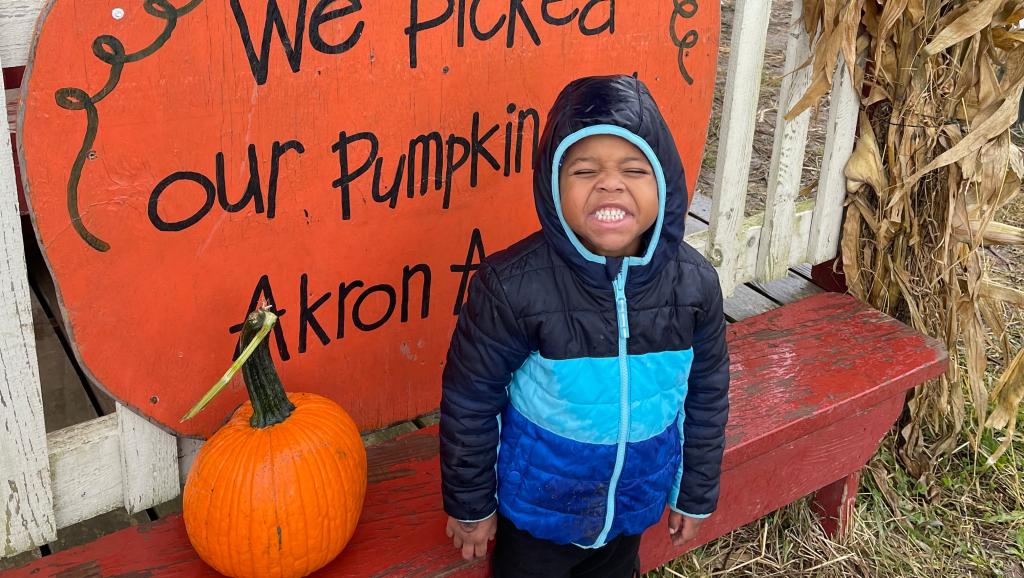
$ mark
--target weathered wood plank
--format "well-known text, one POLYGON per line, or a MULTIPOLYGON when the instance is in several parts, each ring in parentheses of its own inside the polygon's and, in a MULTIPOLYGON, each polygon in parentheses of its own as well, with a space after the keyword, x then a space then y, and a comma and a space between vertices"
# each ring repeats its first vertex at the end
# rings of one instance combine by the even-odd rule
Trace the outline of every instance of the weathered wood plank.
MULTIPOLYGON (((0 120, 0 247, 0 372, 0 505, 0 528, 8 529, 0 537, 0 555, 7 556, 26 551, 54 539, 56 528, 50 491, 50 478, 45 427, 31 309, 12 153, 6 114, 0 120)), ((0 93, 5 89, 0 77, 0 93)))
POLYGON ((946 366, 948 357, 942 345, 847 295, 834 293, 821 293, 738 324, 730 325, 728 331, 732 368, 730 424, 743 424, 727 430, 728 445, 736 447, 726 458, 726 464, 743 462, 753 458, 773 444, 791 441, 881 402, 940 373, 946 366), (776 379, 777 372, 785 375, 784 379, 776 379))
POLYGON ((368 447, 376 446, 406 434, 416 431, 419 427, 412 421, 407 421, 384 428, 364 433, 361 435, 364 444, 368 447))
MULTIPOLYGON (((183 489, 189 473, 199 450, 205 442, 198 439, 180 437, 176 438, 179 482, 179 487, 183 489)), ((182 512, 182 499, 180 494, 171 500, 161 504, 154 506, 153 510, 160 519, 182 512)))
MULTIPOLYGON (((126 494, 122 464, 120 413, 115 413, 49 433, 47 438, 55 524, 57 528, 64 528, 114 510, 119 510, 125 515, 112 521, 113 524, 130 523, 124 508, 126 494)), ((134 503, 138 511, 175 497, 179 492, 179 480, 178 467, 171 468, 165 464, 157 466, 150 458, 148 467, 164 478, 172 476, 173 484, 150 480, 134 503), (153 488, 158 488, 161 493, 154 493, 153 488)), ((160 435, 170 438, 172 459, 178 461, 178 448, 175 438, 159 430, 160 435)), ((140 434, 129 431, 128 440, 137 439, 140 434)), ((158 454, 167 454, 165 447, 152 450, 158 454)), ((145 470, 147 460, 140 460, 139 465, 145 470)), ((132 469, 128 475, 142 475, 132 469)), ((166 440, 159 440, 157 445, 166 445, 166 440)), ((147 422, 145 428, 156 427, 147 422)), ((136 489, 142 483, 137 480, 136 489)))
POLYGON ((418 417, 414 422, 421 428, 425 428, 439 423, 439 412, 435 412, 437 411, 418 417))
MULTIPOLYGON (((786 120, 785 116, 802 97, 810 85, 812 68, 805 65, 810 53, 810 41, 802 21, 803 2, 797 1, 792 3, 785 69, 788 73, 783 82, 780 93, 777 120, 769 178, 764 221, 757 252, 756 279, 766 281, 784 277, 790 265, 794 263, 790 256, 796 200, 800 187, 809 121, 811 113, 808 109, 792 120, 786 120)), ((802 255, 806 253, 806 243, 803 250, 798 250, 802 255)))
POLYGON ((777 308, 779 304, 746 285, 737 285, 732 295, 724 301, 724 312, 728 321, 733 322, 738 322, 748 318, 777 308))
POLYGON ((179 485, 183 488, 190 470, 198 452, 204 442, 203 440, 182 437, 177 439, 178 457, 179 485))
MULTIPOLYGON (((718 268, 724 294, 729 297, 737 285, 754 280, 756 274, 757 258, 757 249, 763 229, 762 222, 764 214, 760 213, 745 219, 739 228, 738 236, 740 240, 733 278, 734 283, 731 288, 726 279, 721 278, 724 274, 722 267, 718 268)), ((790 240, 792 245, 789 254, 792 266, 804 263, 805 257, 803 251, 806 247, 806 242, 813 210, 814 200, 799 202, 792 223, 793 230, 790 240)), ((706 246, 707 238, 711 229, 686 235, 685 241, 700 251, 700 247, 706 246)))
POLYGON ((56 541, 50 543, 49 547, 51 554, 86 545, 101 537, 123 530, 130 527, 150 522, 150 517, 144 512, 133 515, 129 515, 123 508, 115 508, 115 509, 64 528, 58 528, 56 541))
POLYGON ((711 198, 705 195, 698 193, 694 193, 689 205, 688 210, 689 216, 701 221, 706 224, 710 222, 713 202, 711 198))
POLYGON ((813 218, 808 243, 808 260, 816 264, 829 260, 838 254, 840 230, 846 193, 845 167, 854 148, 859 107, 859 99, 844 61, 840 55, 840 64, 836 70, 831 97, 825 145, 813 218))
MULTIPOLYGON (((732 295, 727 298, 724 303, 724 310, 728 321, 735 322, 777 308, 777 304, 759 293, 744 285, 737 285, 732 295)), ((699 233, 706 231, 709 225, 691 214, 686 218, 686 229, 687 235, 699 233)), ((704 204, 695 209, 691 204, 691 213, 699 214, 703 213, 710 214, 710 199, 702 195, 694 195, 693 204, 704 204)))
POLYGON ((113 414, 51 433, 48 437, 50 448, 50 461, 53 484, 53 500, 57 526, 62 528, 120 507, 123 503, 122 476, 120 460, 119 435, 117 415, 113 414))
POLYGON ((722 169, 716 171, 709 234, 705 241, 707 248, 704 253, 718 269, 726 295, 731 294, 733 286, 739 282, 734 277, 741 248, 737 236, 744 213, 761 75, 770 13, 771 3, 763 0, 736 0, 726 87, 716 166, 722 169))
POLYGON ((45 4, 47 0, 4 0, 0 5, 0 28, 4 32, 0 36, 0 62, 7 67, 23 66, 27 64, 37 18, 45 4))
MULTIPOLYGON (((847 296, 826 293, 730 327, 729 338, 733 358, 732 415, 728 428, 720 507, 689 548, 695 547, 851 473, 863 465, 900 412, 905 390, 944 371, 946 355, 938 344, 847 296)), ((360 524, 346 551, 317 575, 334 577, 361 576, 487 576, 487 562, 470 564, 461 560, 442 531, 445 516, 438 498, 439 488, 437 427, 430 427, 368 450, 370 484, 360 524), (422 529, 415 532, 394 532, 395 527, 422 529)), ((217 576, 195 556, 178 516, 102 539, 85 548, 49 557, 13 571, 4 578, 101 578, 144 572, 152 578, 188 577, 201 578, 217 576)), ((646 533, 643 544, 643 564, 648 569, 685 552, 671 546, 663 523, 646 533)))
POLYGON ((4 557, 0 556, 0 572, 19 567, 28 564, 34 560, 38 560, 41 556, 41 552, 37 549, 33 549, 26 552, 10 557, 4 557))
POLYGON ((120 443, 120 465, 122 473, 123 503, 128 513, 135 513, 172 499, 179 495, 178 448, 176 438, 124 406, 118 404, 117 409, 120 443))
MULTIPOLYGON (((691 202, 687 219, 686 241, 700 251, 700 247, 706 246, 707 223, 710 218, 712 201, 707 196, 695 194, 691 202)), ((814 201, 809 200, 799 203, 795 217, 795 231, 793 235, 790 256, 793 263, 793 271, 798 277, 801 270, 806 270, 805 278, 810 280, 810 266, 805 263, 794 263, 800 260, 810 228, 811 216, 808 212, 813 211, 814 201)), ((739 277, 748 281, 754 278, 754 272, 756 265, 756 252, 751 247, 758 247, 760 227, 764 214, 758 214, 745 219, 738 234, 738 238, 745 239, 748 252, 741 261, 739 277)), ((727 297, 739 295, 741 285, 737 282, 736 293, 727 297)), ((744 292, 739 299, 744 300, 749 294, 744 292)))
POLYGON ((821 293, 822 289, 810 281, 798 275, 791 274, 783 278, 772 281, 750 283, 753 287, 767 295, 772 299, 780 303, 792 303, 804 298, 821 293))
POLYGON ((798 275, 808 280, 812 280, 812 266, 808 263, 804 263, 791 267, 792 271, 798 275))
MULTIPOLYGON (((758 248, 762 242, 764 228, 758 221, 763 218, 764 214, 758 214, 746 221, 743 227, 743 233, 740 237, 744 242, 736 273, 737 282, 749 282, 757 278, 758 248)), ((788 239, 791 244, 788 256, 791 266, 805 262, 806 242, 813 210, 813 200, 807 200, 797 204, 795 213, 790 224, 792 231, 788 239)))
POLYGON ((687 235, 695 233, 701 232, 707 229, 707 224, 688 214, 685 221, 685 232, 687 235))

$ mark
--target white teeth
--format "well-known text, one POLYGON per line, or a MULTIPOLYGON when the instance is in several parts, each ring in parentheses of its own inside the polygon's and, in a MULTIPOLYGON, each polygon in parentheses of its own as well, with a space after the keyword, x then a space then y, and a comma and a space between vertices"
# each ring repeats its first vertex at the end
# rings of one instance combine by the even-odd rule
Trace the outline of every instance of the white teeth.
POLYGON ((602 209, 596 212, 595 216, 599 221, 606 222, 614 222, 622 220, 626 217, 626 212, 620 209, 616 209, 602 209))

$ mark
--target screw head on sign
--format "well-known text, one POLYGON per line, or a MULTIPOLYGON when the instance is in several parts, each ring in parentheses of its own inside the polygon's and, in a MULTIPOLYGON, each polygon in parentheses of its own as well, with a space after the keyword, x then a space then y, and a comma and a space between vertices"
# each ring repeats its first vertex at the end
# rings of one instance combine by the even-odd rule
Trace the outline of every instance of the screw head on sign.
POLYGON ((122 8, 114 8, 112 11, 112 16, 115 20, 119 20, 125 17, 125 10, 122 8))

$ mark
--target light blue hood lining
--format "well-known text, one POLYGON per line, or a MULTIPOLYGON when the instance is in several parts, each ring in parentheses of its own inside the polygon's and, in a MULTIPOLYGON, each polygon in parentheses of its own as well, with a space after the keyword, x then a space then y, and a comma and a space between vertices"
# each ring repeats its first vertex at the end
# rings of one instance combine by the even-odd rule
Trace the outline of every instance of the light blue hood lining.
POLYGON ((551 187, 555 209, 567 237, 579 253, 588 261, 602 265, 606 264, 606 257, 594 254, 583 245, 576 234, 568 225, 563 214, 560 199, 559 176, 562 160, 569 147, 587 137, 597 135, 611 135, 621 137, 637 147, 646 155, 654 171, 657 181, 659 201, 658 216, 644 255, 640 257, 627 257, 624 262, 629 266, 644 266, 650 262, 657 247, 664 221, 667 187, 662 166, 650 145, 641 137, 629 130, 616 125, 600 124, 581 129, 569 135, 560 143, 555 152, 552 163, 551 187))

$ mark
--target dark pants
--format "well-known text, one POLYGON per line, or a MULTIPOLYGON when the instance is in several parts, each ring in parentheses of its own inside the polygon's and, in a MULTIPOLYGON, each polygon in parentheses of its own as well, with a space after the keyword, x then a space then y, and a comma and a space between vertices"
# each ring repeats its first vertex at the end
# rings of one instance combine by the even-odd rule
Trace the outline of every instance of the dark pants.
POLYGON ((493 560, 494 564, 493 578, 630 578, 639 577, 639 555, 640 536, 619 536, 598 549, 586 549, 571 545, 561 545, 536 538, 514 526, 509 520, 499 515, 493 560))

